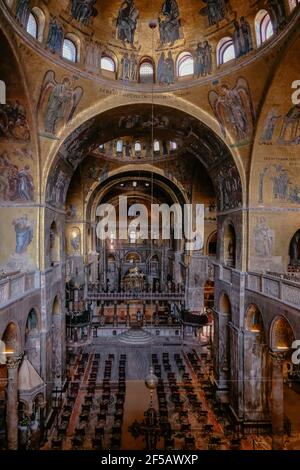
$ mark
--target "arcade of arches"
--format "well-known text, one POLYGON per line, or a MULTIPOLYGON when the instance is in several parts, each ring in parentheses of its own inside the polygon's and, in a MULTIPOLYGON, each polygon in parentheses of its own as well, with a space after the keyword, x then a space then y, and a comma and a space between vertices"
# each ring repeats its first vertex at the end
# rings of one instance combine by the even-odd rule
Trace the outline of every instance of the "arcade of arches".
MULTIPOLYGON (((299 48, 300 2, 288 0, 257 1, 127 0, 63 0, 0 0, 0 409, 0 449, 225 449, 300 449, 300 371, 293 345, 300 336, 300 181, 300 115, 293 83, 300 78, 299 48), (151 205, 204 204, 204 232, 191 251, 184 236, 177 238, 178 221, 171 217, 170 237, 152 237, 150 221, 137 231, 128 229, 127 238, 109 237, 104 241, 97 236, 100 204, 111 204, 118 215, 126 195, 128 207, 146 207, 151 214, 151 205), (156 384, 151 410, 149 383, 156 384)), ((137 213, 129 213, 130 227, 137 213)))

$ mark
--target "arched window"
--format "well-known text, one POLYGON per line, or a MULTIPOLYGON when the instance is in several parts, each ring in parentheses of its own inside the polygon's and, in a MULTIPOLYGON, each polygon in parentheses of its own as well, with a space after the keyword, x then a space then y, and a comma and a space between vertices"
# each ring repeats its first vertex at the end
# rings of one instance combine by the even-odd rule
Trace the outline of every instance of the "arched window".
POLYGON ((114 60, 111 57, 107 56, 102 56, 101 61, 101 69, 104 70, 112 72, 115 72, 116 67, 115 64, 114 60))
POLYGON ((123 142, 122 140, 118 140, 117 143, 117 153, 122 153, 123 151, 123 142))
POLYGON ((274 29, 272 23, 271 18, 269 14, 266 10, 260 10, 256 16, 255 21, 255 26, 257 45, 260 46, 266 41, 274 35, 274 29))
POLYGON ((67 38, 63 41, 62 57, 65 59, 70 61, 71 62, 77 62, 77 48, 74 42, 71 40, 67 38))
POLYGON ((34 14, 31 12, 29 15, 26 28, 27 33, 35 39, 38 39, 38 22, 34 14))
POLYGON ((140 142, 138 140, 135 144, 135 148, 134 146, 135 152, 140 152, 142 151, 142 147, 140 142))
POLYGON ((171 151, 175 151, 177 148, 177 143, 173 141, 170 141, 170 149, 171 151))
POLYGON ((155 140, 153 144, 153 148, 154 152, 160 152, 160 144, 158 140, 155 140))
POLYGON ((150 59, 146 59, 140 64, 139 73, 139 78, 140 83, 153 83, 154 81, 154 70, 153 63, 150 59))
POLYGON ((235 59, 236 55, 235 54, 235 50, 233 40, 231 37, 226 37, 222 39, 221 39, 217 47, 217 57, 218 65, 221 65, 226 63, 234 59, 235 59))
POLYGON ((179 56, 177 60, 177 73, 178 77, 183 77, 187 76, 195 74, 194 73, 194 60, 192 54, 187 52, 182 52, 179 56))
POLYGON ((0 104, 2 105, 6 104, 6 85, 4 81, 2 80, 0 80, 0 104))

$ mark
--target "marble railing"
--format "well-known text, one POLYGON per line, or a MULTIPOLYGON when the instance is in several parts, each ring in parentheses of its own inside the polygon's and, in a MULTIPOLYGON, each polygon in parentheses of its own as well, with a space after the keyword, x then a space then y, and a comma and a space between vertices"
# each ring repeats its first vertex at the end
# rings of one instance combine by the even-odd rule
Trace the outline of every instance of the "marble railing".
POLYGON ((232 284, 232 268, 227 267, 216 263, 214 263, 214 272, 219 279, 220 280, 230 284, 232 284))
POLYGON ((87 300, 119 301, 124 300, 132 300, 137 299, 135 300, 156 301, 164 300, 175 301, 184 301, 185 297, 185 293, 160 293, 138 292, 128 292, 106 293, 89 292, 87 294, 87 300))
POLYGON ((249 290, 260 293, 264 295, 278 300, 288 305, 298 308, 300 308, 300 283, 285 279, 278 274, 274 275, 253 273, 248 273, 246 276, 246 289, 249 290))
MULTIPOLYGON (((283 274, 275 273, 267 274, 250 272, 248 273, 240 273, 241 275, 245 277, 245 289, 277 300, 287 305, 298 308, 300 309, 300 285, 299 281, 295 281, 283 274)), ((221 281, 232 284, 234 271, 238 274, 236 270, 221 265, 215 264, 217 278, 221 281)))
POLYGON ((30 273, 21 273, 6 277, 0 281, 0 309, 6 304, 17 299, 34 290, 40 288, 40 279, 38 273, 34 272, 30 273))

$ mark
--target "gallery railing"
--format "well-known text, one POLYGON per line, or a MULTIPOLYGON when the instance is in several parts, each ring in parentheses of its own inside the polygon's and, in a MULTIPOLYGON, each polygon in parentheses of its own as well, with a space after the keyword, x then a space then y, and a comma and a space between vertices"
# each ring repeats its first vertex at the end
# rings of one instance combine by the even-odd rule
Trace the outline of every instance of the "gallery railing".
POLYGON ((299 282, 284 279, 284 278, 273 275, 264 274, 248 273, 246 277, 246 289, 258 292, 269 297, 276 299, 286 304, 299 308, 300 306, 300 286, 299 282))
POLYGON ((214 265, 217 269, 217 275, 219 280, 232 285, 234 275, 239 276, 245 276, 245 289, 279 301, 292 307, 300 308, 300 283, 298 279, 293 277, 288 274, 280 273, 256 273, 252 272, 246 273, 241 273, 233 269, 220 265, 214 265))
POLYGON ((40 287, 40 279, 38 273, 33 272, 31 273, 21 273, 8 276, 0 281, 0 308, 3 308, 4 305, 12 301, 14 301, 28 293, 40 287))
POLYGON ((141 300, 158 301, 162 300, 171 301, 184 301, 185 297, 185 293, 160 293, 138 292, 126 292, 108 293, 100 292, 88 291, 87 296, 87 300, 101 300, 106 301, 113 300, 111 301, 124 300, 141 300))

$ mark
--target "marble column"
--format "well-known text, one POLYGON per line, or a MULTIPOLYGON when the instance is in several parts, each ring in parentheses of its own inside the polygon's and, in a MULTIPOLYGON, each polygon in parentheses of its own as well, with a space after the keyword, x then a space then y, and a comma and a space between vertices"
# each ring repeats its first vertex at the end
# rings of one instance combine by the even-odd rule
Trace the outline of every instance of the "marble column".
POLYGON ((118 326, 118 319, 117 308, 118 304, 115 300, 114 304, 114 308, 113 321, 113 326, 116 327, 118 326))
POLYGON ((283 364, 285 356, 283 353, 280 353, 271 351, 270 353, 272 364, 272 377, 271 410, 272 432, 272 450, 283 450, 284 425, 284 406, 283 383, 283 364))
POLYGON ((18 374, 19 366, 22 360, 23 354, 19 355, 9 356, 7 360, 8 379, 7 386, 7 399, 6 414, 7 436, 7 442, 8 450, 18 450, 18 374))
POLYGON ((130 327, 130 305, 127 301, 126 306, 126 326, 129 327, 130 327))

